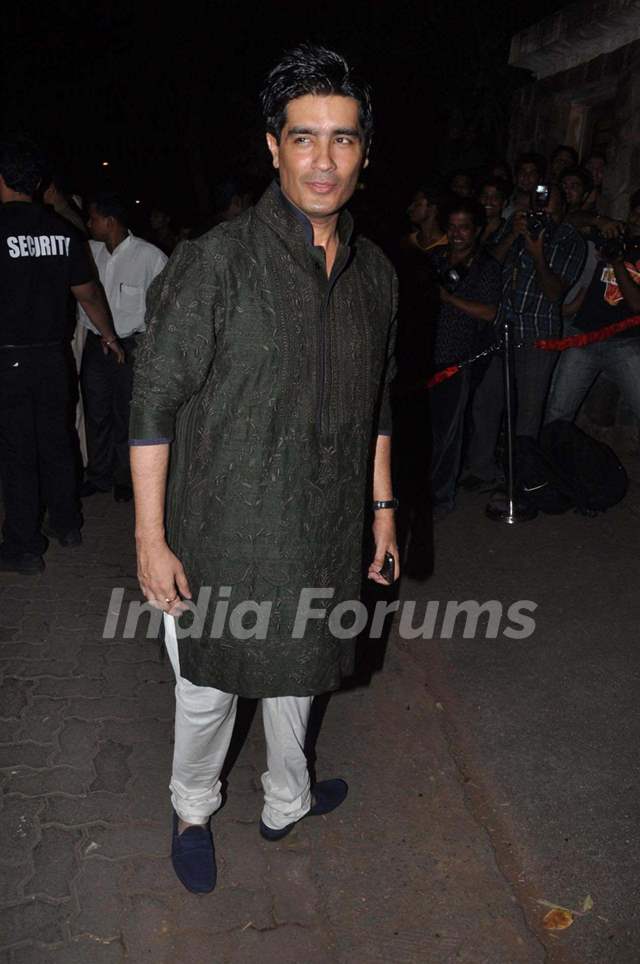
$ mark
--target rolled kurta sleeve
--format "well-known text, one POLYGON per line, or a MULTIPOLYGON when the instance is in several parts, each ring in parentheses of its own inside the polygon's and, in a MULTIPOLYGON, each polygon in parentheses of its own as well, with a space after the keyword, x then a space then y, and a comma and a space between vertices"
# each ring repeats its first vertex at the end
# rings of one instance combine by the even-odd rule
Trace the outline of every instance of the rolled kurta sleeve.
POLYGON ((154 280, 147 293, 146 330, 140 341, 135 364, 129 435, 131 445, 158 444, 172 441, 176 414, 181 407, 204 383, 215 353, 216 337, 216 309, 221 297, 221 260, 204 253, 199 243, 185 241, 179 247, 162 272, 154 280))
POLYGON ((386 359, 377 424, 377 434, 390 436, 392 432, 392 417, 391 394, 392 385, 397 372, 397 365, 395 352, 397 328, 398 296, 398 279, 394 272, 392 282, 392 312, 388 335, 386 359))

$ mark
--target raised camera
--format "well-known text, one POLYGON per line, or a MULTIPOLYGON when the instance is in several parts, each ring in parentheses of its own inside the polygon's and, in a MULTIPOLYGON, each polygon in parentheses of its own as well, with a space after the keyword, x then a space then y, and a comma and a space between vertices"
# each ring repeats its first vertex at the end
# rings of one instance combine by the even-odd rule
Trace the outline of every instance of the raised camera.
POLYGON ((439 282, 449 293, 453 293, 459 285, 463 276, 463 272, 458 268, 449 267, 440 272, 439 277, 439 282))
POLYGON ((530 202, 530 209, 526 213, 527 229, 528 233, 532 240, 537 240, 542 232, 549 224, 549 220, 545 212, 550 196, 551 190, 550 186, 545 184, 537 184, 531 193, 530 202))

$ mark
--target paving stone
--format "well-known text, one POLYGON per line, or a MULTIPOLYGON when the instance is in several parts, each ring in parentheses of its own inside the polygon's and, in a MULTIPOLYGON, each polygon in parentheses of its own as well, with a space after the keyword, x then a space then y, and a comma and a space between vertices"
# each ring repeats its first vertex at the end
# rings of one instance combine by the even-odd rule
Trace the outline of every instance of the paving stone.
POLYGON ((141 682, 153 682, 157 681, 173 685, 174 679, 170 664, 168 660, 164 661, 149 661, 139 664, 135 668, 135 672, 137 679, 141 682))
POLYGON ((21 767, 42 768, 46 766, 48 758, 51 754, 52 747, 31 742, 15 742, 10 745, 0 745, 0 769, 21 767))
MULTIPOLYGON (((102 722, 100 732, 102 738, 109 739, 134 746, 140 743, 144 744, 149 743, 168 745, 173 737, 173 721, 158 719, 151 716, 137 721, 134 728, 129 723, 111 719, 102 722)), ((133 770, 133 758, 129 762, 133 770)))
POLYGON ((126 762, 132 751, 132 747, 111 741, 106 741, 101 746, 94 760, 94 766, 97 775, 89 790, 103 790, 118 793, 123 793, 132 774, 126 762))
POLYGON ((24 740, 32 740, 39 743, 50 743, 55 741, 55 734, 60 727, 67 708, 65 701, 42 696, 34 696, 22 715, 22 724, 18 736, 24 740))
POLYGON ((40 832, 38 818, 43 802, 6 795, 4 799, 3 809, 0 813, 0 862, 15 866, 22 866, 31 859, 31 853, 38 840, 40 832))
POLYGON ((50 796, 46 798, 41 816, 41 822, 75 826, 86 824, 93 824, 99 821, 106 823, 122 823, 130 814, 130 802, 125 796, 99 791, 93 791, 83 796, 50 796))
POLYGON ((82 860, 80 870, 72 885, 75 893, 79 909, 72 915, 70 927, 72 935, 76 938, 83 934, 91 935, 95 941, 112 941, 120 938, 122 925, 128 914, 127 900, 119 889, 119 869, 117 865, 96 855, 82 860))
MULTIPOLYGON (((166 855, 162 857, 135 857, 122 866, 121 873, 121 889, 125 892, 131 894, 141 893, 152 894, 158 892, 176 892, 176 877, 169 857, 166 855)), ((169 825, 166 832, 167 840, 171 837, 169 825)))
POLYGON ((106 663, 103 644, 89 643, 85 642, 79 649, 75 661, 75 665, 73 671, 73 675, 85 675, 95 677, 101 676, 106 663))
MULTIPOLYGON (((281 964, 329 964, 352 959, 341 955, 332 943, 330 936, 321 929, 304 928, 293 926, 283 926, 266 929, 257 929, 252 926, 245 929, 222 934, 216 940, 215 951, 218 959, 226 964, 265 964, 274 960, 281 964)), ((400 964, 403 958, 394 956, 391 960, 400 964)), ((356 964, 373 964, 368 960, 362 959, 356 964)), ((434 961, 428 964, 444 964, 444 960, 434 961)), ((383 959, 375 957, 376 962, 383 959)))
POLYGON ((114 859, 123 859, 137 855, 164 856, 168 854, 170 846, 170 840, 167 834, 159 825, 153 826, 149 824, 135 823, 131 823, 121 826, 105 827, 95 826, 90 829, 91 842, 97 844, 96 853, 103 857, 114 859))
POLYGON ((54 659, 67 660, 76 660, 84 642, 84 634, 80 632, 68 632, 52 634, 46 641, 45 653, 47 657, 54 659))
POLYGON ((18 732, 22 726, 22 722, 18 719, 8 720, 0 720, 0 744, 10 743, 14 741, 18 732))
POLYGON ((80 840, 80 833, 55 827, 45 827, 42 831, 41 839, 33 850, 34 875, 25 883, 24 894, 44 895, 53 899, 59 899, 70 896, 70 883, 75 875, 76 862, 74 847, 80 840))
POLYGON ((20 631, 26 638, 30 638, 35 641, 40 640, 46 640, 50 635, 52 628, 49 619, 40 615, 25 615, 20 622, 20 631))
POLYGON ((58 742, 59 750, 52 759, 57 764, 65 764, 90 768, 93 760, 97 752, 99 732, 98 725, 93 721, 74 719, 67 719, 58 735, 58 742))
POLYGON ((20 633, 15 640, 7 641, 3 641, 0 636, 0 660, 5 660, 14 659, 18 660, 43 658, 47 652, 47 646, 43 643, 29 643, 20 638, 20 633))
POLYGON ((123 674, 122 669, 128 664, 120 663, 106 667, 102 674, 103 678, 103 696, 108 697, 116 696, 123 698, 136 698, 141 684, 134 675, 129 672, 128 667, 123 674))
POLYGON ((258 815, 252 823, 243 824, 228 821, 226 806, 224 811, 213 817, 212 824, 218 861, 224 865, 224 879, 227 886, 234 887, 239 886, 249 889, 260 889, 265 887, 269 876, 268 853, 262 845, 258 830, 258 815))
POLYGON ((165 742, 143 743, 138 743, 132 749, 132 753, 129 761, 129 765, 132 772, 137 772, 142 769, 150 767, 163 770, 164 772, 169 773, 171 768, 173 749, 172 744, 168 738, 165 742))
MULTIPOLYGON (((102 696, 106 685, 104 680, 79 676, 66 678, 44 677, 36 681, 34 692, 38 695, 45 695, 62 698, 73 697, 93 698, 102 696)), ((71 672, 73 664, 68 664, 71 672)))
MULTIPOLYGON (((75 661, 71 660, 63 660, 51 659, 33 659, 29 660, 25 659, 21 660, 19 664, 19 671, 16 672, 16 676, 23 678, 46 677, 63 677, 71 674, 75 665, 75 661)), ((45 691, 41 689, 38 692, 44 693, 45 691)))
POLYGON ((121 943, 117 941, 107 944, 86 938, 79 938, 55 949, 36 948, 32 946, 25 947, 12 951, 11 964, 124 964, 125 958, 125 953, 121 943))
POLYGON ((59 766, 44 770, 28 772, 18 771, 10 776, 7 786, 10 792, 20 793, 26 796, 44 796, 51 793, 78 794, 86 792, 95 775, 93 770, 83 769, 66 766, 59 766))
POLYGON ((13 677, 4 678, 2 689, 2 703, 0 709, 3 718, 16 718, 20 716, 27 704, 27 694, 32 684, 13 677))
POLYGON ((138 720, 152 714, 167 717, 174 712, 169 706, 164 694, 158 694, 157 703, 162 705, 155 705, 149 706, 147 699, 125 698, 120 698, 113 696, 95 699, 71 698, 69 705, 69 715, 87 720, 91 719, 98 720, 110 718, 124 720, 138 720))
POLYGON ((164 824, 169 827, 172 812, 169 787, 170 775, 170 765, 166 769, 158 770, 151 768, 133 772, 133 777, 127 789, 131 816, 135 819, 142 820, 151 818, 164 824))
POLYGON ((64 924, 68 916, 68 905, 47 903, 39 900, 27 900, 18 904, 3 907, 0 917, 0 948, 28 940, 46 943, 55 943, 64 939, 64 924))
POLYGON ((271 852, 268 859, 270 887, 273 895, 273 914, 277 924, 296 924, 307 927, 320 925, 321 919, 321 899, 312 878, 310 854, 288 849, 279 849, 271 852))
MULTIPOLYGON (((122 921, 123 943, 132 961, 154 960, 154 964, 168 964, 179 961, 180 935, 174 909, 170 900, 158 895, 131 895, 127 917, 122 921)), ((192 921, 188 922, 187 935, 191 931, 192 921)), ((192 898, 191 904, 195 905, 201 901, 192 898)), ((207 897, 201 898, 206 901, 207 897)))
POLYGON ((145 663, 154 658, 157 653, 159 648, 159 644, 157 640, 126 640, 119 643, 113 643, 106 645, 104 654, 107 662, 145 663))

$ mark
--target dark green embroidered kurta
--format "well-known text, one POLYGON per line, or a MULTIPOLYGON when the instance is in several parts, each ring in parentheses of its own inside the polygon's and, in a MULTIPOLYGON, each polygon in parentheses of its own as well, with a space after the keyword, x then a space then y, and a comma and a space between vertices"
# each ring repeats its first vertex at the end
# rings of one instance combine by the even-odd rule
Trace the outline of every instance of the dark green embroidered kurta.
MULTIPOLYGON (((351 216, 343 211, 339 224, 340 246, 331 278, 327 279, 323 250, 312 245, 305 220, 289 206, 274 182, 256 206, 241 217, 179 247, 148 293, 147 332, 138 351, 130 428, 133 443, 172 440, 166 518, 168 543, 184 565, 195 602, 202 587, 212 587, 207 619, 199 639, 187 636, 179 640, 182 675, 194 683, 249 697, 317 694, 336 688, 353 667, 354 641, 333 638, 326 619, 309 619, 303 639, 291 638, 301 589, 333 587, 333 598, 313 601, 314 608, 331 610, 340 600, 357 599, 363 571, 362 544, 365 515, 371 499, 370 468, 377 433, 390 433, 389 383, 396 287, 393 268, 378 248, 366 239, 352 236, 351 216), (228 601, 228 615, 244 600, 272 603, 267 637, 240 639, 221 609, 220 600, 228 601)), ((243 625, 251 628, 256 618, 248 614, 243 625)))

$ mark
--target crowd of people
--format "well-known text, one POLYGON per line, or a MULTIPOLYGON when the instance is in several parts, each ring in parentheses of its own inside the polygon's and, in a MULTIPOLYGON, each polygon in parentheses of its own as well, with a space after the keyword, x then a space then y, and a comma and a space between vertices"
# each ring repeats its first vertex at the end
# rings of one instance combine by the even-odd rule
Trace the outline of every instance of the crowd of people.
POLYGON ((521 153, 512 169, 502 160, 477 173, 455 170, 448 179, 435 179, 416 188, 407 211, 412 231, 403 239, 396 259, 401 281, 400 384, 409 394, 419 378, 460 365, 460 372, 433 385, 430 391, 432 506, 435 520, 453 511, 458 486, 468 490, 493 491, 505 480, 499 447, 504 407, 504 368, 498 349, 507 323, 514 343, 513 378, 516 401, 516 463, 521 491, 526 489, 525 467, 517 461, 519 439, 537 439, 543 423, 558 419, 572 420, 601 371, 618 384, 635 415, 640 417, 640 327, 631 327, 608 339, 561 352, 539 348, 536 343, 572 333, 593 331, 640 312, 640 231, 640 191, 633 194, 626 223, 608 216, 602 194, 607 159, 603 153, 593 153, 580 163, 574 148, 560 144, 547 160, 538 153, 521 153))
POLYGON ((129 454, 129 419, 135 357, 145 323, 147 292, 181 239, 198 236, 220 222, 234 218, 249 206, 251 198, 238 181, 226 180, 215 189, 213 210, 207 221, 193 229, 176 229, 168 212, 153 207, 145 222, 132 231, 131 208, 114 190, 101 190, 83 199, 69 191, 63 178, 49 173, 47 159, 29 138, 19 137, 4 143, 0 160, 2 315, 0 406, 1 475, 5 515, 0 567, 23 572, 41 572, 48 535, 68 547, 82 543, 80 501, 97 493, 112 492, 116 502, 128 502, 133 498, 129 454), (51 258, 47 271, 42 268, 45 255, 51 258), (45 504, 49 513, 43 526, 42 509, 45 504), (63 409, 69 414, 66 420, 58 416, 63 409))
MULTIPOLYGON (((591 331, 640 311, 640 254, 632 240, 640 234, 640 191, 633 194, 626 224, 608 216, 602 195, 607 157, 595 151, 581 162, 572 147, 559 145, 548 159, 534 152, 520 154, 513 168, 503 159, 479 171, 454 170, 448 178, 434 177, 416 187, 406 212, 412 228, 399 244, 386 246, 400 277, 397 396, 424 389, 430 374, 460 365, 458 373, 434 385, 428 394, 431 429, 431 504, 435 520, 454 510, 457 489, 492 491, 504 481, 501 440, 504 402, 503 365, 499 350, 505 323, 509 324, 516 346, 513 375, 517 406, 516 436, 536 439, 544 421, 573 418, 600 372, 619 385, 632 411, 640 418, 640 328, 631 328, 610 339, 560 353, 538 349, 536 342, 569 333, 591 331)), ((214 187, 212 213, 194 228, 178 228, 166 210, 156 206, 134 234, 124 198, 107 190, 82 200, 64 189, 62 181, 29 161, 31 177, 13 171, 11 158, 5 161, 5 175, 39 203, 38 210, 63 217, 75 241, 85 241, 86 256, 78 254, 83 282, 96 281, 91 307, 101 315, 97 322, 82 299, 66 308, 77 379, 69 388, 70 406, 75 400, 81 497, 111 491, 118 502, 132 499, 128 438, 133 369, 138 341, 144 331, 147 290, 181 240, 202 237, 208 230, 245 212, 255 199, 245 185, 231 178, 214 187), (109 339, 103 335, 106 323, 112 323, 109 339)), ((52 518, 53 532, 65 546, 81 542, 79 511, 68 506, 52 518)), ((25 480, 15 462, 3 472, 4 492, 25 491, 25 480)), ((43 540, 35 528, 21 546, 41 563, 43 540)), ((57 489, 55 461, 40 466, 44 487, 57 489)), ((16 548, 5 533, 5 545, 16 548)), ((26 514, 36 518, 33 504, 26 514)))

